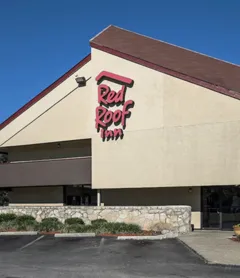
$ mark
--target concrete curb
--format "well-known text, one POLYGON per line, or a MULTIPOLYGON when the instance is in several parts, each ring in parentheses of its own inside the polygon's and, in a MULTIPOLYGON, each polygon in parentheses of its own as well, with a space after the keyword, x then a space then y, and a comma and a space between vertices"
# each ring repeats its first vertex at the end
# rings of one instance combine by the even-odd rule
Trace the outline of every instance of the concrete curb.
POLYGON ((55 234, 54 237, 59 238, 66 238, 81 237, 94 237, 97 235, 94 233, 58 233, 60 234, 55 234))
POLYGON ((26 235, 38 235, 38 232, 37 231, 33 231, 19 232, 21 231, 17 232, 18 231, 14 232, 0 232, 0 236, 4 236, 19 235, 23 236, 26 235))
POLYGON ((117 239, 120 240, 161 240, 165 239, 176 238, 178 237, 178 233, 175 233, 171 232, 163 235, 151 236, 118 236, 117 239))

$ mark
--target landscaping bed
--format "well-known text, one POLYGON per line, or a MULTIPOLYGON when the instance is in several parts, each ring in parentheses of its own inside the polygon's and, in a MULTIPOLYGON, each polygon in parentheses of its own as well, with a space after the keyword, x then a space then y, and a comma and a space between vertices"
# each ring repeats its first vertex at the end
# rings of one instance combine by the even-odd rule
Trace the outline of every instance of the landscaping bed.
POLYGON ((159 234, 159 232, 147 231, 142 231, 139 225, 133 224, 129 224, 122 222, 108 222, 104 219, 97 219, 92 221, 90 225, 86 225, 82 219, 78 218, 72 218, 66 219, 64 223, 61 223, 57 218, 53 217, 45 218, 41 222, 37 222, 32 216, 26 215, 18 216, 14 214, 0 214, 0 232, 20 232, 35 231, 42 234, 52 235, 62 233, 94 233, 99 236, 125 236, 146 235, 146 236, 159 234))
POLYGON ((148 231, 141 229, 139 225, 133 224, 129 224, 122 222, 109 222, 104 219, 98 219, 91 221, 91 224, 85 224, 81 218, 72 218, 66 219, 64 223, 60 222, 57 218, 53 217, 43 218, 41 222, 37 222, 35 218, 31 216, 27 215, 18 216, 9 212, 8 214, 0 214, 0 233, 4 233, 4 235, 9 232, 9 234, 13 232, 23 233, 30 232, 35 232, 39 234, 46 235, 57 235, 58 237, 73 236, 91 236, 114 237, 119 237, 123 238, 128 237, 130 238, 135 237, 150 237, 158 238, 159 235, 163 237, 170 231, 169 225, 165 223, 158 223, 153 226, 152 230, 148 231))

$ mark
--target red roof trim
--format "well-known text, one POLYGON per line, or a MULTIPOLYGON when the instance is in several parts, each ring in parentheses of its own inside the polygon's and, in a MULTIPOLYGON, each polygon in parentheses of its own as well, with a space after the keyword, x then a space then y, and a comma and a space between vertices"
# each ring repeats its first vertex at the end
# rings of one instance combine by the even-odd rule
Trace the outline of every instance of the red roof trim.
POLYGON ((89 54, 82 60, 74 66, 67 72, 53 83, 28 102, 22 107, 12 115, 3 122, 0 125, 0 130, 1 130, 9 124, 15 119, 40 100, 58 86, 63 82, 69 77, 86 64, 91 60, 91 54, 89 54))
POLYGON ((238 92, 226 89, 226 88, 218 86, 196 78, 165 68, 147 61, 141 59, 131 55, 100 45, 96 44, 97 43, 90 42, 91 47, 102 51, 116 56, 135 63, 146 67, 155 70, 172 76, 189 82, 200 86, 217 92, 236 99, 240 100, 240 95, 238 92))

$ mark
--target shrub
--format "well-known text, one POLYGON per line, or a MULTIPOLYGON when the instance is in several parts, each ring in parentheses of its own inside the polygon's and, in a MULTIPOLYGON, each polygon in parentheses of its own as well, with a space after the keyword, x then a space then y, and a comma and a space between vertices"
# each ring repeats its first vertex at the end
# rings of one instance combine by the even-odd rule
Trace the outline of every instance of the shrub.
POLYGON ((12 221, 6 221, 0 222, 0 232, 3 232, 13 230, 18 230, 17 227, 16 223, 13 219, 12 221))
POLYGON ((76 218, 69 218, 65 220, 65 224, 68 225, 78 225, 76 224, 80 225, 84 225, 85 224, 83 220, 80 218, 74 217, 76 218))
POLYGON ((43 219, 41 223, 38 224, 38 227, 39 231, 49 232, 54 231, 60 231, 63 227, 64 225, 57 219, 59 218, 54 217, 51 217, 43 219))
POLYGON ((95 228, 91 225, 77 225, 73 228, 75 228, 75 232, 79 233, 94 232, 95 232, 95 228))
MULTIPOLYGON (((110 227, 110 232, 114 234, 115 233, 140 233, 141 231, 141 229, 139 225, 133 224, 127 224, 123 222, 118 222, 120 223, 109 223, 110 224, 109 229, 110 227)), ((108 223, 107 225, 108 228, 108 223)))
POLYGON ((61 223, 58 218, 54 217, 50 217, 42 219, 42 222, 52 222, 50 223, 56 222, 57 223, 61 223))
POLYGON ((95 232, 95 230, 94 226, 90 225, 73 224, 71 225, 66 225, 62 227, 61 232, 72 233, 80 233, 95 232))
POLYGON ((55 231, 59 231, 63 229, 64 225, 61 223, 55 222, 45 221, 38 224, 38 229, 39 231, 50 232, 55 231))
POLYGON ((35 218, 33 216, 29 215, 20 215, 22 216, 17 216, 16 220, 18 223, 28 221, 35 221, 35 218))
POLYGON ((126 232, 133 233, 140 233, 142 230, 140 226, 136 224, 126 224, 126 232))
POLYGON ((7 222, 15 220, 17 217, 18 216, 12 213, 7 213, 5 214, 0 214, 0 223, 3 222, 7 222))
POLYGON ((92 226, 95 227, 95 232, 98 233, 110 233, 114 234, 121 233, 140 233, 141 231, 141 227, 135 224, 129 224, 121 222, 110 222, 108 223, 103 223, 102 225, 96 226, 92 226))
POLYGON ((114 234, 121 233, 139 233, 141 232, 141 228, 137 225, 133 224, 119 223, 108 222, 104 221, 99 221, 101 222, 93 222, 96 224, 92 225, 84 225, 78 224, 66 225, 62 228, 62 232, 78 233, 95 232, 96 234, 105 233, 110 233, 114 234))
POLYGON ((92 225, 97 226, 102 225, 106 223, 107 223, 109 222, 105 219, 94 219, 96 220, 92 220, 91 223, 92 225))
POLYGON ((15 220, 14 222, 16 223, 16 227, 18 231, 37 231, 38 229, 39 224, 38 223, 35 219, 27 219, 23 221, 16 220, 18 221, 15 220))

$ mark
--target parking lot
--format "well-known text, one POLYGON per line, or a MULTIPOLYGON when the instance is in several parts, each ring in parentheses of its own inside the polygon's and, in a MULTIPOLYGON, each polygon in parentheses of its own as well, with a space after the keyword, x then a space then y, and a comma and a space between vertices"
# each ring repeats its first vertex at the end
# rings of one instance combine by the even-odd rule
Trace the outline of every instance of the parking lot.
POLYGON ((121 277, 139 278, 152 277, 162 277, 166 278, 181 277, 239 277, 240 273, 240 268, 207 265, 205 262, 176 239, 172 239, 159 241, 119 241, 114 238, 55 238, 52 236, 0 236, 0 278, 26 278, 33 277, 37 278, 56 277, 94 277, 105 278, 112 277, 116 278, 121 277))

